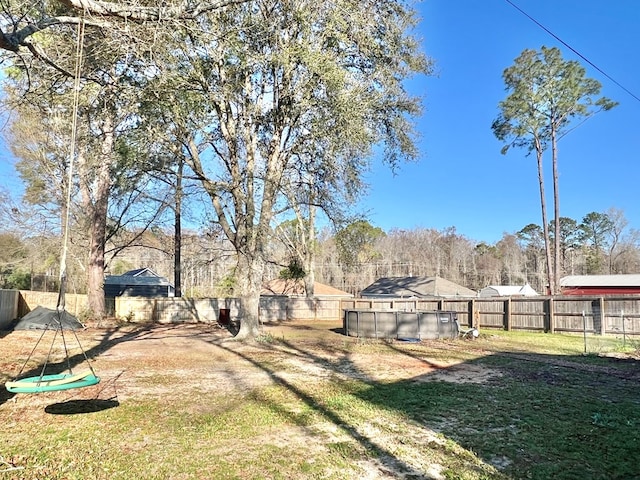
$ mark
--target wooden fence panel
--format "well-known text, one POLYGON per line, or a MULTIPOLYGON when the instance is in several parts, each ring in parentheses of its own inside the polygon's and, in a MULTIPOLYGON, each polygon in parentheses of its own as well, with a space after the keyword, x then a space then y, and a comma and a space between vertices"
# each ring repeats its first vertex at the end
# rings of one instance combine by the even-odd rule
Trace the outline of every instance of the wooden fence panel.
POLYGON ((342 317, 340 305, 341 304, 340 299, 335 299, 318 299, 316 306, 316 310, 314 319, 318 320, 329 321, 340 321, 342 317))
POLYGON ((600 313, 598 310, 598 300, 591 297, 587 298, 579 297, 556 297, 553 299, 554 317, 554 329, 557 331, 576 332, 580 331, 595 332, 595 328, 600 318, 600 313))
POLYGON ((416 310, 423 311, 448 310, 448 308, 442 306, 442 301, 436 300, 430 300, 420 299, 416 301, 416 310))
POLYGON ((479 318, 479 328, 485 327, 494 328, 505 328, 505 320, 504 299, 494 300, 477 299, 475 303, 479 318))
POLYGON ((201 319, 196 304, 195 299, 178 297, 168 297, 166 298, 154 298, 155 303, 153 313, 153 321, 160 323, 198 323, 201 319))
POLYGON ((640 302, 627 298, 612 299, 606 302, 605 323, 605 329, 606 333, 619 334, 625 334, 629 332, 640 332, 640 302))
POLYGON ((0 330, 5 329, 10 325, 12 321, 18 318, 18 307, 20 292, 17 290, 2 289, 0 292, 0 330))
POLYGON ((309 298, 287 298, 282 298, 282 302, 285 308, 286 314, 276 320, 303 320, 316 319, 317 313, 317 299, 309 298))
POLYGON ((512 298, 510 302, 510 310, 511 320, 510 324, 512 329, 541 330, 546 330, 548 321, 548 312, 546 302, 542 302, 538 300, 533 300, 530 298, 512 298))
POLYGON ((469 303, 470 303, 468 299, 445 299, 440 302, 439 308, 436 306, 427 310, 440 310, 456 312, 459 324, 467 326, 470 325, 469 320, 469 316, 470 312, 469 303))
MULTIPOLYGON (((57 308, 58 296, 58 292, 41 292, 20 290, 21 301, 19 303, 18 317, 21 318, 32 310, 37 306, 53 309, 57 308)), ((88 299, 86 294, 79 294, 67 293, 65 296, 65 310, 77 317, 85 313, 88 308, 88 299)))
POLYGON ((212 323, 221 320, 221 309, 226 312, 222 317, 237 316, 238 308, 236 299, 200 299, 168 297, 156 297, 152 298, 140 297, 116 297, 115 301, 116 307, 116 316, 137 323, 155 322, 160 323, 212 323))
POLYGON ((282 321, 288 319, 288 301, 286 296, 267 296, 260 299, 260 320, 266 323, 282 321))
MULTIPOLYGON (((584 332, 595 334, 613 334, 640 335, 640 295, 627 296, 583 297, 574 296, 554 297, 547 296, 525 297, 462 298, 431 300, 416 300, 417 311, 435 310, 457 311, 459 324, 485 328, 516 329, 549 332, 584 332)), ((386 310, 397 302, 386 300, 368 299, 361 301, 355 299, 342 302, 342 309, 355 309, 356 304, 361 309, 386 310)))

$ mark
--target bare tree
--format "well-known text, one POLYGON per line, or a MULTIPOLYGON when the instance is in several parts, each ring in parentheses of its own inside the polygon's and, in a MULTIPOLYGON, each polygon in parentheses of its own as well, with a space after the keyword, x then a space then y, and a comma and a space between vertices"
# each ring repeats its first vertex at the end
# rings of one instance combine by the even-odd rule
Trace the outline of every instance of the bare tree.
POLYGON ((628 222, 622 210, 612 207, 605 213, 611 223, 611 228, 607 233, 609 237, 607 244, 608 248, 607 254, 608 258, 608 270, 610 274, 620 273, 617 267, 618 259, 626 254, 629 250, 634 248, 634 243, 637 242, 637 238, 634 238, 634 232, 627 233, 628 222))

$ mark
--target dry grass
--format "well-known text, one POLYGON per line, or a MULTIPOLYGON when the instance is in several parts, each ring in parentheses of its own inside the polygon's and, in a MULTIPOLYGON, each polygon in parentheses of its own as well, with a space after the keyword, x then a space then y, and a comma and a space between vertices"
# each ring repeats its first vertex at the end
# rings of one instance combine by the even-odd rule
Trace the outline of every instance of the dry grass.
MULTIPOLYGON (((267 327, 259 341, 244 344, 230 341, 228 331, 204 325, 161 326, 90 329, 81 333, 81 339, 102 379, 99 385, 85 389, 34 395, 0 393, 3 444, 0 448, 0 478, 105 479, 292 479, 307 478, 420 479, 631 478, 639 459, 640 394, 635 386, 640 378, 637 360, 581 355, 581 338, 496 332, 474 341, 405 343, 354 339, 342 335, 335 324, 300 323, 267 327)), ((13 375, 38 334, 34 332, 12 332, 0 339, 2 383, 13 375)))

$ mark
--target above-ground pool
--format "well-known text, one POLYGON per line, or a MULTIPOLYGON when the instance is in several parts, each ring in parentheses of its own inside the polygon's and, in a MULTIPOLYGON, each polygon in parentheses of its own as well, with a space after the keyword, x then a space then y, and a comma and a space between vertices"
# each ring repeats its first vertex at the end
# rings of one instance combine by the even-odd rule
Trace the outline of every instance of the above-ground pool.
POLYGON ((457 313, 449 311, 381 311, 352 309, 354 310, 344 310, 343 326, 345 335, 369 338, 422 339, 429 339, 456 338, 458 334, 457 313))

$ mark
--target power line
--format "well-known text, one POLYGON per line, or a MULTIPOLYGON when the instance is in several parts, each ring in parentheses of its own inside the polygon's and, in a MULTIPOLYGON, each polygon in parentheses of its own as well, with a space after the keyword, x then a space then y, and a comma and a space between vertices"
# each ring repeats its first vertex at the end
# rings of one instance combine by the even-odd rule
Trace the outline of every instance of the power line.
POLYGON ((624 91, 640 103, 640 98, 613 78, 566 42, 519 7, 510 0, 504 0, 516 9, 542 29, 573 52, 590 65, 624 91))

